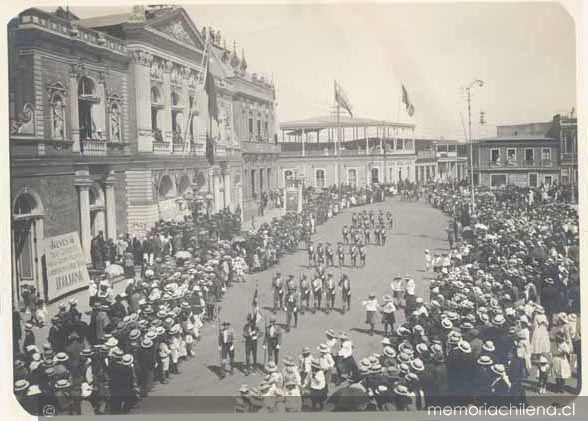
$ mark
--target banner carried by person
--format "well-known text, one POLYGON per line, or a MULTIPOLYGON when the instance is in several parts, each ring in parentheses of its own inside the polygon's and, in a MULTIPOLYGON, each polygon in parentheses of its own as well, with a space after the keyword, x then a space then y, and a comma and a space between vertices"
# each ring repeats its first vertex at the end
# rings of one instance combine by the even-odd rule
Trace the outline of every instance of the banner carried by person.
POLYGON ((47 238, 44 242, 45 265, 46 269, 47 285, 47 299, 51 301, 76 290, 89 286, 90 279, 84 255, 77 231, 65 234, 47 238))

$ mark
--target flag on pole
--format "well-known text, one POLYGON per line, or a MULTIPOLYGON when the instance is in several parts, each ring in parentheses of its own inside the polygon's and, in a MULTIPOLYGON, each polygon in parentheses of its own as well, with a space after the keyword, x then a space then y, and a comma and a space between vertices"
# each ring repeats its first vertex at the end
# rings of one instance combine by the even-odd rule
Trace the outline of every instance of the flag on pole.
POLYGON ((414 107, 410 101, 407 91, 404 85, 402 85, 402 101, 406 108, 408 115, 412 117, 414 113, 414 107))
POLYGON ((206 148, 205 152, 206 158, 210 165, 214 165, 214 143, 210 133, 206 133, 206 148))
POLYGON ((258 304, 258 297, 259 293, 257 285, 256 286, 253 297, 252 304, 253 308, 257 308, 258 304))
POLYGON ((345 93, 337 82, 335 80, 335 100, 336 104, 347 110, 351 117, 353 116, 350 103, 345 93))
POLYGON ((217 95, 216 88, 213 76, 209 70, 207 69, 206 77, 205 82, 205 90, 207 94, 208 98, 208 108, 209 116, 213 119, 218 123, 219 119, 219 112, 217 100, 217 95))

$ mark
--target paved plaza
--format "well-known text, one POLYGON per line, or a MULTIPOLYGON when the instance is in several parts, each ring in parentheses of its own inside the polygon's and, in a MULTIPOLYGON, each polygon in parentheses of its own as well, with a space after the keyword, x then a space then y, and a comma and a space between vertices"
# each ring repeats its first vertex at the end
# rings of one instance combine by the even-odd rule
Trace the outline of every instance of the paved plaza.
MULTIPOLYGON (((347 333, 355 345, 355 355, 366 354, 381 350, 379 330, 373 337, 367 333, 364 310, 360 304, 372 291, 379 297, 390 292, 390 281, 394 274, 410 275, 417 283, 416 294, 427 298, 428 289, 427 274, 424 270, 424 250, 428 248, 432 252, 446 250, 447 244, 445 231, 446 217, 439 211, 423 203, 404 202, 394 199, 364 207, 348 209, 317 228, 313 241, 335 243, 341 239, 341 231, 344 224, 350 224, 353 210, 373 210, 377 213, 380 209, 391 210, 395 218, 395 226, 388 238, 387 245, 383 247, 369 246, 366 267, 362 269, 343 268, 343 273, 348 274, 352 282, 352 294, 351 311, 343 314, 338 311, 309 313, 300 316, 298 328, 284 334, 280 357, 288 355, 297 358, 303 346, 308 346, 314 349, 325 340, 325 331, 329 328, 347 333)), ((141 402, 138 412, 150 413, 161 412, 162 397, 191 396, 232 396, 242 383, 256 384, 262 381, 261 375, 257 374, 246 377, 238 368, 233 375, 219 381, 216 370, 219 363, 216 324, 207 324, 202 331, 202 338, 197 347, 197 357, 184 363, 181 374, 173 376, 169 384, 156 386, 153 392, 141 402)), ((266 271, 249 275, 245 284, 236 284, 228 290, 221 304, 221 319, 230 321, 239 339, 246 315, 250 310, 256 281, 260 291, 260 304, 264 318, 271 317, 272 298, 270 292, 272 275, 279 270, 283 275, 304 273, 311 274, 305 250, 301 248, 297 253, 283 257, 278 265, 266 271)), ((236 362, 244 362, 244 342, 236 343, 236 362)), ((285 312, 281 311, 276 316, 278 323, 285 323, 285 312)), ((173 405, 181 412, 181 401, 188 405, 190 401, 181 399, 173 405)), ((337 280, 340 276, 339 267, 330 268, 337 280)), ((342 301, 338 292, 335 305, 339 309, 342 301)), ((259 359, 263 360, 263 349, 259 345, 259 359)), ((399 310, 398 319, 401 323, 404 319, 399 310)), ((215 400, 208 400, 211 405, 215 400)))

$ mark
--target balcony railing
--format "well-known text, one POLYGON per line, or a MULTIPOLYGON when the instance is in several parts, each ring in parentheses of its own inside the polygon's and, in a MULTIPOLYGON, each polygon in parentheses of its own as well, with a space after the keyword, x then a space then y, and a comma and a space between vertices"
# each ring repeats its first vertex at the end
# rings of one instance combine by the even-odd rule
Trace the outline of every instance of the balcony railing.
POLYGON ((105 140, 83 139, 80 142, 80 151, 81 155, 88 156, 107 156, 107 143, 105 140))
POLYGON ((550 168, 554 167, 555 163, 553 160, 490 160, 492 161, 487 161, 486 165, 482 165, 482 168, 503 168, 507 169, 522 168, 550 168))
POLYGON ((577 154, 578 153, 562 153, 561 156, 561 161, 566 162, 577 162, 578 157, 577 154))
POLYGON ((171 144, 167 142, 155 142, 154 140, 153 145, 153 153, 156 154, 170 154, 171 152, 171 144))

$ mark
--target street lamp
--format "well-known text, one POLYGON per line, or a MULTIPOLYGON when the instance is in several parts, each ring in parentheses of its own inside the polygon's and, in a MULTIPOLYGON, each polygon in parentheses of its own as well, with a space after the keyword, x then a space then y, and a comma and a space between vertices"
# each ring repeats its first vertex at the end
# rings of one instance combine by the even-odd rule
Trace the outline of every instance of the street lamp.
POLYGON ((476 79, 469 84, 466 89, 467 94, 468 112, 468 118, 469 134, 468 132, 470 151, 470 174, 471 196, 471 202, 472 212, 474 211, 475 207, 474 175, 473 149, 471 130, 471 88, 476 86, 483 87, 484 83, 482 80, 476 79))

